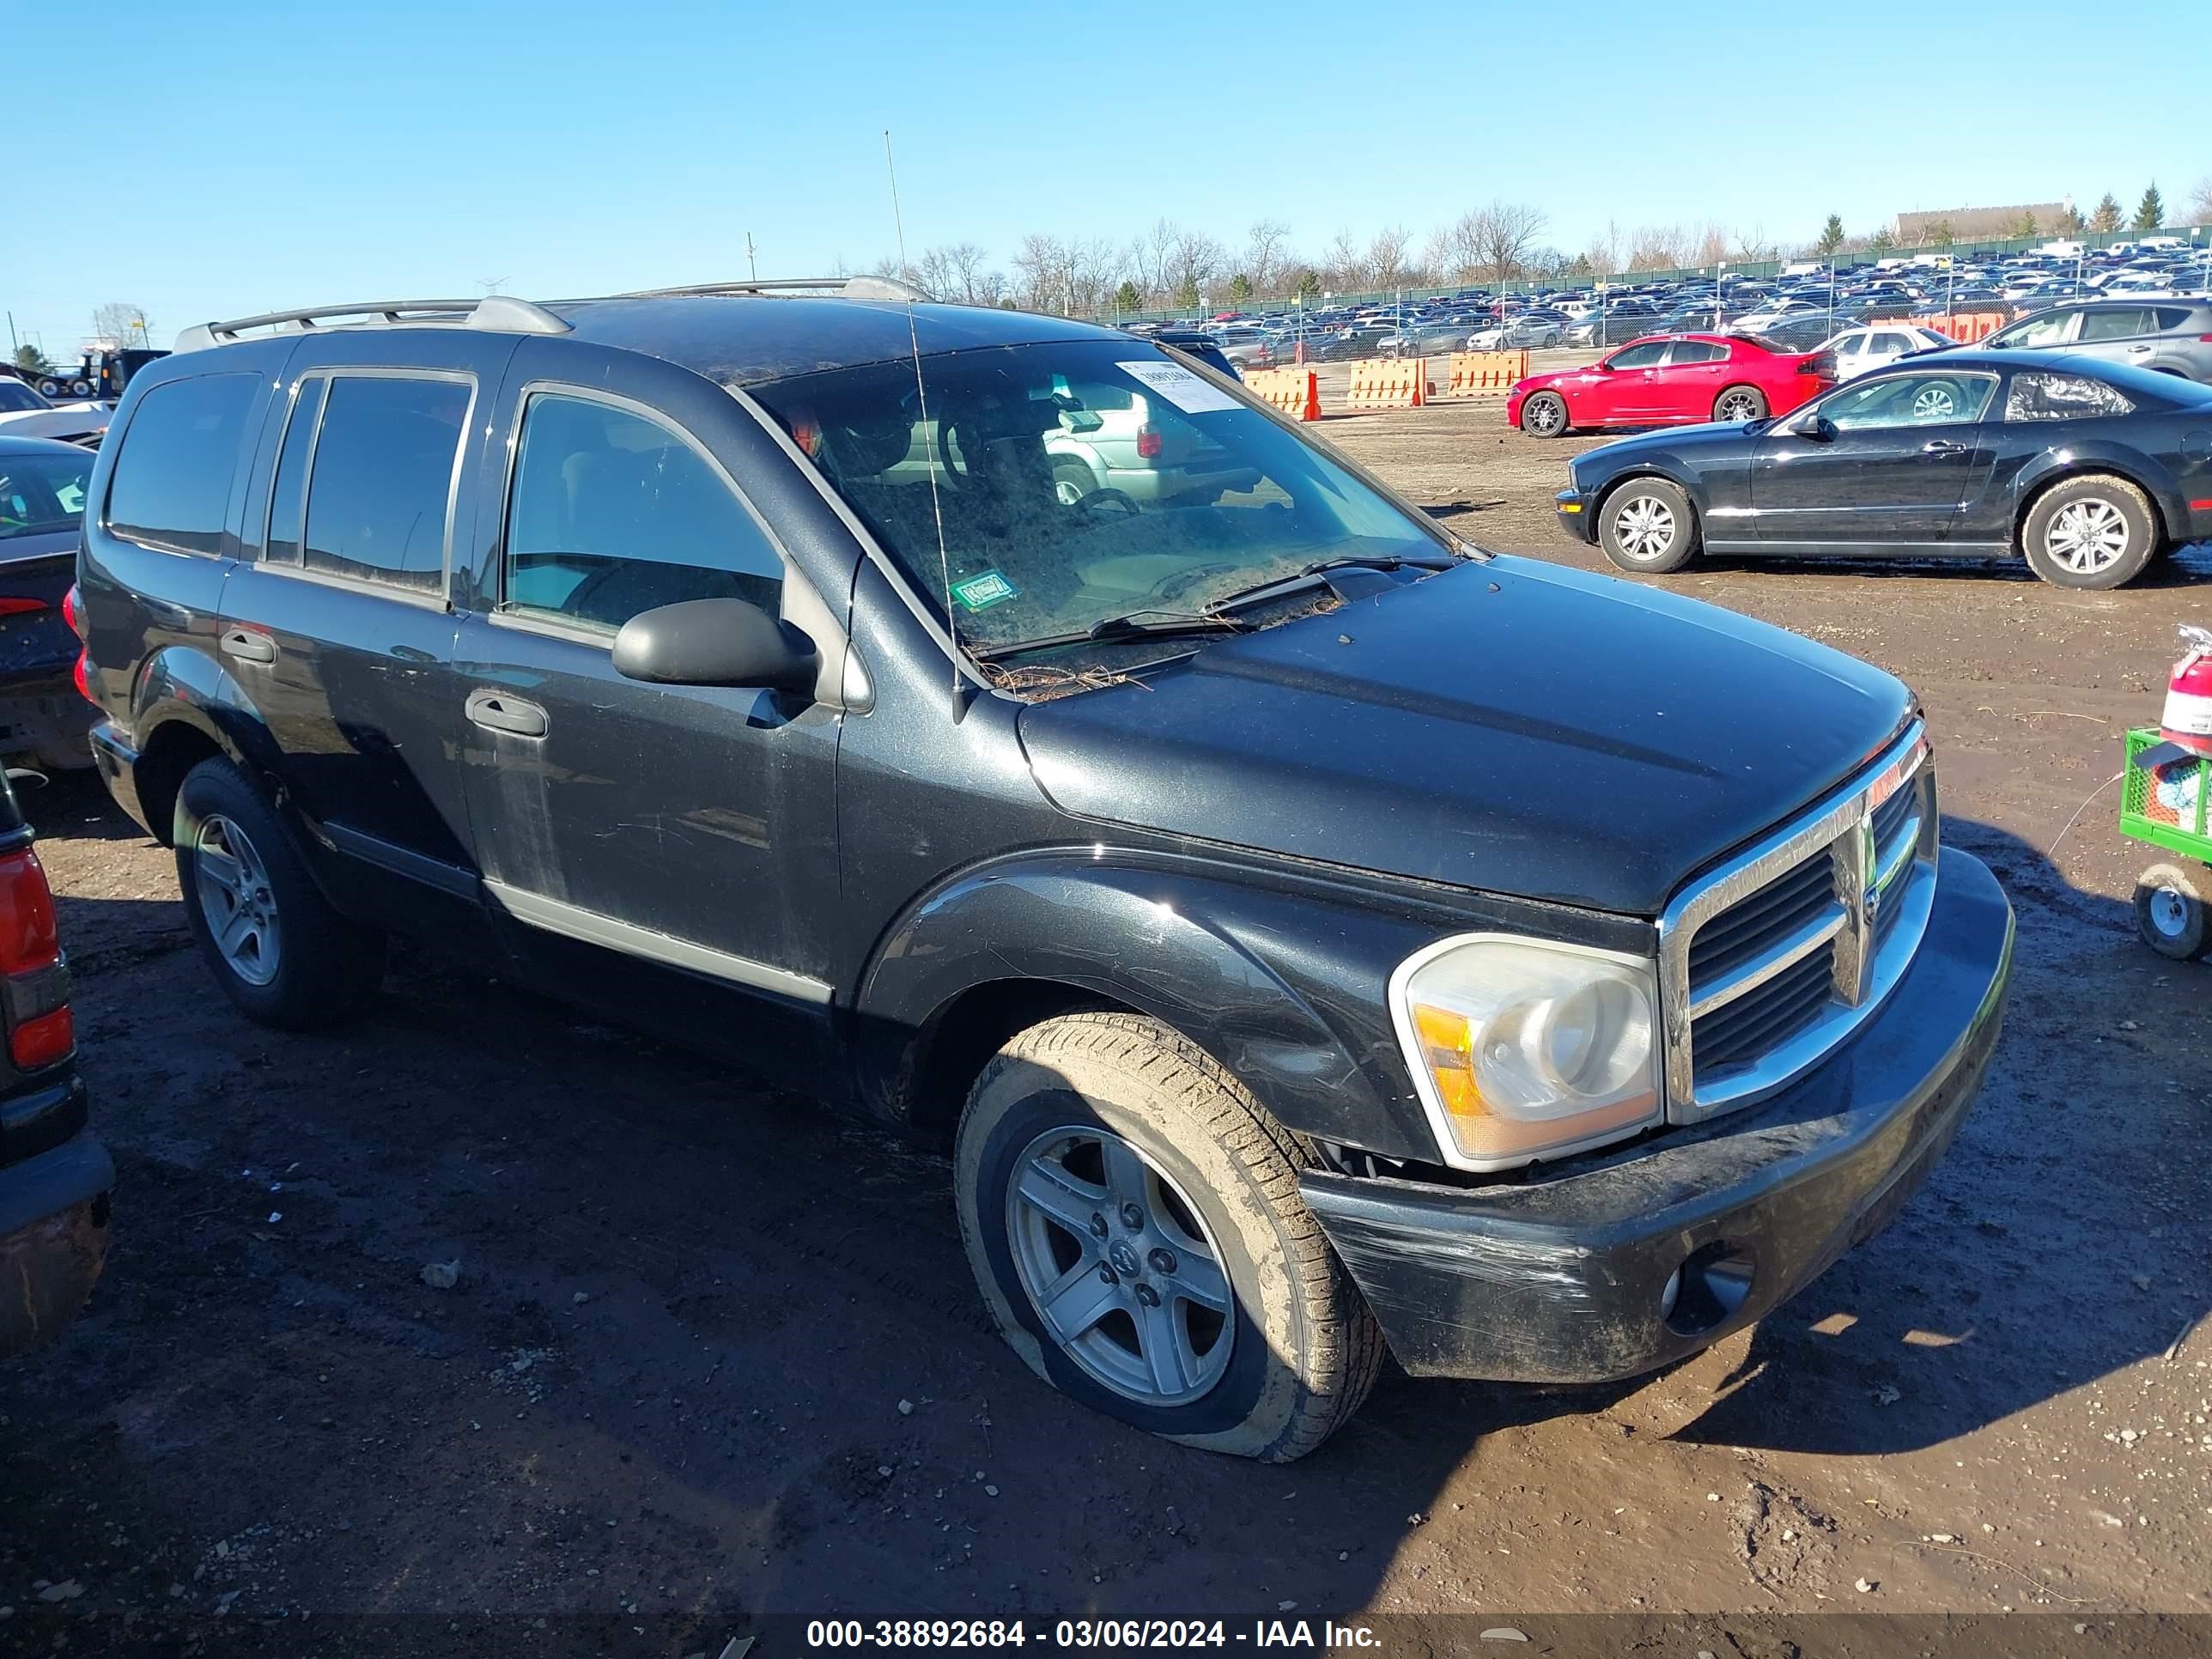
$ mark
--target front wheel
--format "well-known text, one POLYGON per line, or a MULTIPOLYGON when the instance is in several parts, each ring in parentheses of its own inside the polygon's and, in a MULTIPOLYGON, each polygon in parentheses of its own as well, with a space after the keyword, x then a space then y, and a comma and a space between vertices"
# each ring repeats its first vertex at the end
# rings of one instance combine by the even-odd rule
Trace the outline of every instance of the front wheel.
POLYGON ((2176 960, 2191 960, 2204 955, 2212 940, 2212 926, 2196 881, 2175 866, 2160 863, 2147 868, 2138 878, 2134 896, 2134 915, 2140 938, 2154 951, 2176 960))
POLYGON ((1302 1149, 1208 1054, 1167 1027, 1135 1015, 1096 1012, 1052 1018, 1012 1038, 973 1086, 957 1137, 956 1199, 967 1251, 988 1306, 1008 1343, 1045 1382, 1098 1412, 1184 1444, 1270 1462, 1289 1462, 1316 1449, 1354 1413, 1373 1384, 1384 1351, 1376 1322, 1297 1193, 1302 1149))
POLYGON ((1568 416, 1564 399, 1554 392, 1544 392, 1532 395, 1523 404, 1521 413, 1522 428, 1530 436, 1547 439, 1559 436, 1568 429, 1568 416))
POLYGON ((2056 586, 2102 591, 2121 586, 2139 574, 2152 557, 2157 544, 2156 519, 2142 489, 2114 475, 2092 474, 2065 480, 2038 498, 2021 524, 2021 547, 2034 574, 2056 586))
POLYGON ((1606 498, 1599 515, 1600 544, 1610 561, 1622 569, 1637 574, 1663 574, 1679 569, 1694 556, 1702 539, 1694 511, 1680 488, 1661 478, 1633 478, 1606 498))
POLYGON ((1747 422, 1761 418, 1767 413, 1768 405, 1765 398, 1755 386, 1735 386, 1726 389, 1717 399, 1713 410, 1713 418, 1717 422, 1733 423, 1747 422))
POLYGON ((286 831, 259 793, 227 758, 210 758, 188 772, 178 793, 173 840, 186 920, 204 957, 227 994, 252 1019, 282 1029, 303 1030, 330 1024, 358 1012, 382 977, 385 938, 339 915, 316 886, 286 831))

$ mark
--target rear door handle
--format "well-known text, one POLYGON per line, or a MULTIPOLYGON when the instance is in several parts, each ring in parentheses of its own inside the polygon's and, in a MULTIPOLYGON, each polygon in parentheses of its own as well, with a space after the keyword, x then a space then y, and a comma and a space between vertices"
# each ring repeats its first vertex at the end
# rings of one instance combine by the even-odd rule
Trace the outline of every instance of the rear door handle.
POLYGON ((1929 441, 1923 446, 1922 453, 1933 457, 1942 457, 1966 453, 1967 447, 1966 444, 1950 441, 1937 440, 1929 441))
POLYGON ((549 725, 546 711, 540 706, 510 694, 481 689, 470 693, 465 706, 467 717, 472 723, 487 729, 526 737, 544 737, 549 725))
POLYGON ((276 660, 278 652, 274 640, 265 634, 241 628, 226 630, 221 638, 220 647, 223 654, 240 661, 259 664, 270 664, 276 660))

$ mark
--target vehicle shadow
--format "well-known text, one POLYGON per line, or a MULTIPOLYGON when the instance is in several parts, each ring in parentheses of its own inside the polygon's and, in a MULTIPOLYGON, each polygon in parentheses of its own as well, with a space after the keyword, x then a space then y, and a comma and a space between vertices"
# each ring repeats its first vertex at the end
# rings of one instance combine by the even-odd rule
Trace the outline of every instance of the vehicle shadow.
MULTIPOLYGON (((1702 553, 1688 569, 1714 573, 1741 570, 1777 574, 1796 573, 1878 577, 1943 575, 2033 585, 2040 580, 2022 558, 2015 556, 1954 556, 1765 555, 1733 550, 1723 553, 1702 553)), ((2212 580, 2212 542, 2197 542, 2175 547, 2164 557, 2154 559, 2142 574, 2124 586, 2129 589, 2185 588, 2212 580)))
MULTIPOLYGON (((955 1222, 951 1164, 677 1048, 605 1029, 589 1014, 408 953, 359 1023, 325 1036, 269 1032, 235 1018, 189 951, 94 963, 79 994, 96 1120, 121 1169, 115 1255, 91 1312, 35 1372, 0 1380, 18 1434, 74 1433, 71 1463, 26 1468, 16 1516, 59 1561, 87 1489, 134 1535, 185 1537, 196 1552, 280 1507, 295 1534, 324 1540, 283 1570, 298 1599, 337 1612, 364 1581, 405 1586, 406 1606, 480 1607, 508 1582, 510 1537, 547 1538, 559 1584, 638 1583, 643 1596, 764 1612, 1255 1613, 1369 1605, 1417 1525, 1456 1526, 1489 1547, 1534 1519, 1498 1500, 1532 1482, 1585 1508, 1620 1486, 1676 1502, 1683 1469, 1647 1442, 1820 1454, 1908 1454, 1975 1431, 2160 1351, 2201 1305, 2188 1231, 2211 1196, 2194 1091, 2167 1093, 2174 1063, 2154 1041, 2105 1041, 2118 1016, 2197 1022, 2202 970, 2139 957, 2121 904, 2075 889, 2033 848, 1990 826, 1952 820, 1945 834, 1998 869, 2021 918, 2010 1029, 1960 1139, 1895 1222, 1749 1334, 1656 1380, 1566 1390, 1385 1377, 1364 1413, 1307 1462, 1284 1469, 1164 1444, 1052 1395, 989 1330, 955 1222), (375 1450, 324 1464, 289 1422, 374 1433, 375 1450), (425 1288, 422 1265, 453 1259, 465 1276, 453 1291, 425 1288), (123 1426, 91 1440, 66 1429, 88 1412, 123 1426), (389 1524, 340 1534, 362 1512, 389 1524)), ((174 903, 62 896, 64 937, 179 934, 174 903)))
POLYGON ((27 820, 38 834, 98 841, 144 840, 143 832, 114 804, 94 769, 88 768, 39 775, 43 781, 19 777, 11 783, 27 820))

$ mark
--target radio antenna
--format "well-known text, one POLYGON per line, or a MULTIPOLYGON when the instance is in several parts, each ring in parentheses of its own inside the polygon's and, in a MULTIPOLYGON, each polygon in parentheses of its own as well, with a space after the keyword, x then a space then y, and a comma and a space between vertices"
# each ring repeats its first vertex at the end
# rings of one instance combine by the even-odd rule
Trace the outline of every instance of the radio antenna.
MULTIPOLYGON (((913 299, 909 296, 905 302, 921 422, 927 434, 928 478, 939 553, 947 634, 952 647, 951 687, 956 722, 962 713, 959 629, 954 614, 947 544, 939 490, 939 455, 943 434, 931 423, 913 299)), ((900 280, 904 282, 908 269, 890 129, 883 133, 893 212, 900 280)))

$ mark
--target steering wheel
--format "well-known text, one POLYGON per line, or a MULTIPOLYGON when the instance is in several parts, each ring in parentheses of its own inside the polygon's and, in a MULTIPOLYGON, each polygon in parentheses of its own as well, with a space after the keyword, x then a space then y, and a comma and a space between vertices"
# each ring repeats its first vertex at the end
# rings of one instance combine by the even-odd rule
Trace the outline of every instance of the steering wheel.
POLYGON ((1139 504, 1123 490, 1110 487, 1102 487, 1087 491, 1069 505, 1072 510, 1106 507, 1117 509, 1129 517, 1139 516, 1142 510, 1139 504))

